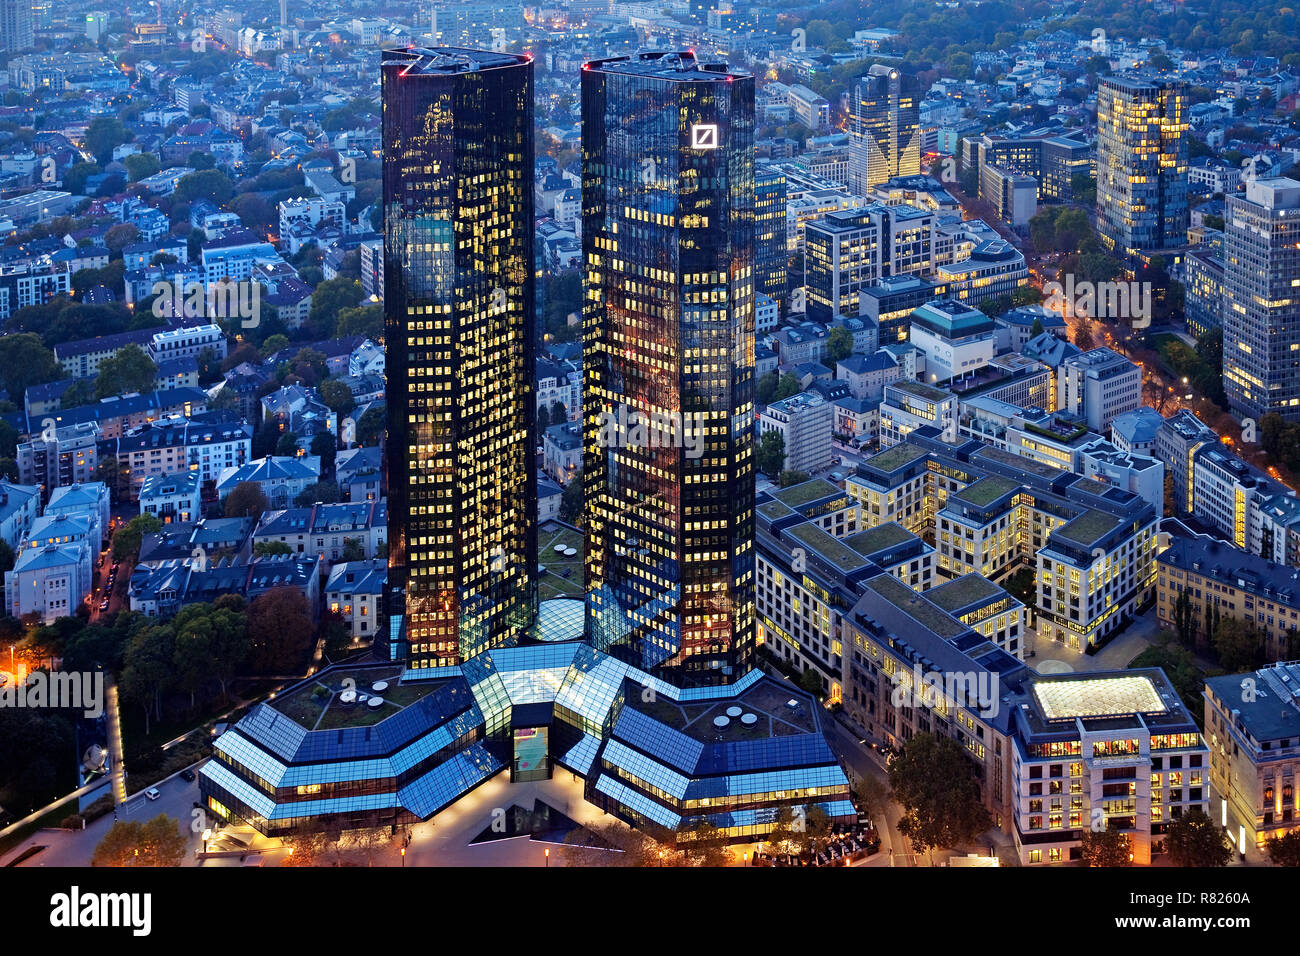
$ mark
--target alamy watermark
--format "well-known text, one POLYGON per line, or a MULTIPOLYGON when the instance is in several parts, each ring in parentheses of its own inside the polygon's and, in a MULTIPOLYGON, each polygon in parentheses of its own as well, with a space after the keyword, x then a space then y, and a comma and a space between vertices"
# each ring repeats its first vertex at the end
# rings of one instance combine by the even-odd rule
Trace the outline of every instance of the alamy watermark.
POLYGON ((620 404, 611 411, 602 411, 598 417, 597 444, 602 448, 642 449, 647 448, 683 448, 688 459, 697 459, 703 456, 706 430, 705 415, 670 411, 659 411, 648 413, 620 404))
POLYGON ((985 719, 995 717, 999 709, 999 683, 997 673, 985 670, 961 672, 953 671, 923 671, 915 663, 911 672, 897 670, 892 676, 894 687, 891 696, 891 705, 896 708, 907 706, 937 709, 945 701, 954 706, 977 713, 985 719))
POLYGON ((154 284, 151 293, 155 296, 152 308, 153 314, 160 319, 179 318, 212 318, 230 321, 238 319, 242 328, 248 329, 257 328, 260 324, 262 287, 260 283, 243 280, 222 279, 209 290, 202 282, 159 281, 154 284))
POLYGON ((96 719, 104 714, 104 674, 100 671, 64 671, 47 672, 39 670, 31 672, 22 683, 13 677, 0 688, 0 708, 65 709, 81 711, 86 718, 96 719))
POLYGON ((1102 319, 1128 319, 1133 329, 1144 329, 1150 327, 1152 314, 1152 282, 1076 281, 1073 274, 1066 274, 1064 284, 1054 281, 1044 284, 1045 306, 1064 315, 1081 316, 1102 319))

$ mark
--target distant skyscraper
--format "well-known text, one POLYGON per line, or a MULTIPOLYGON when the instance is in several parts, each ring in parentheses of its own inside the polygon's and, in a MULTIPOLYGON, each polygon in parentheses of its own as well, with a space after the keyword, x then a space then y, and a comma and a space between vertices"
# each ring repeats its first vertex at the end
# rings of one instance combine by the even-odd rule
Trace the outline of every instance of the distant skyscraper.
POLYGON ((450 48, 386 50, 382 61, 386 372, 388 412, 387 461, 390 585, 405 589, 405 647, 395 642, 389 652, 416 667, 454 664, 515 635, 534 619, 537 568, 534 387, 533 168, 533 66, 528 57, 450 48))
POLYGON ((850 90, 849 128, 851 159, 851 186, 857 194, 866 195, 873 187, 894 177, 920 174, 919 85, 915 77, 888 66, 877 64, 855 82, 850 90))
POLYGON ((15 53, 31 49, 34 45, 33 7, 32 0, 0 0, 0 52, 15 53))
POLYGON ((587 633, 593 644, 679 684, 732 682, 744 671, 755 646, 754 470, 754 78, 687 54, 654 52, 590 63, 582 70, 584 321, 584 493, 587 523, 587 633), (684 424, 688 435, 679 440, 653 429, 620 428, 611 436, 610 417, 621 415, 631 424, 638 413, 655 422, 684 424))
POLYGON ((1300 182, 1283 177, 1247 182, 1245 196, 1228 196, 1225 216, 1223 282, 1223 382, 1231 408, 1238 416, 1256 419, 1273 411, 1289 420, 1300 420, 1300 182))
POLYGON ((1132 259, 1141 252, 1185 244, 1189 218, 1188 193, 1188 93, 1184 82, 1104 77, 1098 87, 1097 194, 1097 229, 1103 244, 1121 258, 1132 259))
POLYGON ((755 176, 755 223, 756 291, 768 295, 779 303, 783 310, 786 306, 789 284, 789 252, 787 218, 788 188, 784 172, 768 165, 757 164, 755 176))

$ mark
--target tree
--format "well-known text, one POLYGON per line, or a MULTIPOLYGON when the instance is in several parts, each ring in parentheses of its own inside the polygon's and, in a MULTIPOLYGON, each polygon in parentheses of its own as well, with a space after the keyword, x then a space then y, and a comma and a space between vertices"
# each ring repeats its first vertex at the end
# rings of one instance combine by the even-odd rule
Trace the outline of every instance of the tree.
POLYGON ((120 254, 125 247, 134 243, 138 240, 140 235, 139 230, 135 225, 128 223, 122 223, 112 227, 105 233, 104 242, 109 251, 115 255, 120 254))
POLYGON ((351 391, 345 383, 336 379, 327 379, 318 385, 318 392, 322 402, 339 416, 345 415, 355 407, 355 401, 351 391))
POLYGON ((380 305, 339 308, 335 328, 335 336, 340 338, 355 335, 361 335, 377 342, 383 338, 383 311, 380 305))
POLYGON ((852 354, 853 346, 853 336, 849 330, 840 326, 835 326, 828 332, 826 343, 826 354, 829 362, 836 363, 847 358, 852 354))
POLYGON ((1293 830, 1283 836, 1269 838, 1266 845, 1266 851, 1271 862, 1275 865, 1287 867, 1300 867, 1300 830, 1293 830))
POLYGON ((783 488, 802 483, 809 480, 810 476, 807 472, 798 470, 782 470, 778 476, 778 485, 783 488))
POLYGON ((309 316, 309 321, 316 330, 326 330, 335 329, 341 310, 356 308, 364 298, 364 293, 359 282, 354 279, 337 276, 317 284, 313 293, 309 316))
POLYGON ((112 541, 112 554, 114 561, 121 562, 138 556, 142 545, 143 535, 158 532, 162 527, 162 521, 155 515, 144 513, 134 517, 114 533, 112 541))
POLYGON ((1173 865, 1183 867, 1221 867, 1226 865, 1233 852, 1225 837, 1224 832, 1199 806, 1170 822, 1166 837, 1166 849, 1173 865))
POLYGON ((116 116, 100 116, 93 119, 87 127, 84 142, 86 150, 104 166, 111 162, 114 148, 128 141, 131 137, 121 120, 116 116))
POLYGON ((285 431, 280 436, 275 447, 275 455, 283 457, 296 457, 298 454, 298 445, 297 447, 298 436, 289 431, 285 431))
POLYGON ((679 830, 677 836, 677 844, 684 856, 686 865, 696 867, 716 867, 727 866, 732 862, 733 856, 727 845, 725 835, 716 827, 706 822, 700 822, 689 827, 679 830))
POLYGON ((912 737, 890 765, 889 777, 892 790, 905 812, 898 825, 899 832, 908 837, 915 848, 923 852, 935 848, 951 848, 970 841, 991 826, 989 814, 981 802, 979 787, 972 764, 961 745, 950 738, 923 733, 912 737))
POLYGON ((151 718, 161 719, 163 692, 174 682, 175 634, 170 624, 157 624, 142 629, 128 643, 119 680, 120 689, 125 699, 140 706, 145 716, 147 736, 149 732, 151 718))
POLYGON ((775 398, 779 383, 779 374, 774 370, 765 374, 758 380, 756 397, 759 404, 768 406, 775 398))
POLYGON ((777 430, 770 430, 762 434, 756 456, 756 465, 761 472, 770 476, 778 474, 784 468, 785 454, 785 445, 784 438, 781 432, 777 430))
POLYGON ((234 196, 234 186, 229 177, 216 169, 198 171, 184 176, 178 182, 173 195, 175 201, 182 201, 192 204, 201 199, 205 199, 218 206, 224 206, 234 196))
POLYGON ((580 518, 583 508, 583 494, 581 477, 576 477, 565 487, 561 497, 560 516, 563 520, 572 523, 580 518))
POLYGON ((1264 651, 1262 633, 1250 622, 1227 616, 1219 621, 1213 633, 1212 644, 1222 667, 1229 672, 1242 672, 1252 670, 1264 663, 1264 651))
POLYGON ((294 554, 293 549, 287 542, 277 541, 259 541, 255 543, 253 551, 255 557, 268 557, 294 554))
POLYGON ((885 810, 892 796, 891 792, 886 782, 870 773, 859 779, 853 789, 853 794, 862 813, 869 819, 873 818, 885 810))
POLYGON ((28 386, 53 381, 61 377, 63 373, 52 352, 43 343, 40 336, 31 331, 0 336, 0 382, 13 401, 21 403, 28 386))
POLYGON ((268 674, 297 673, 304 666, 311 643, 314 626, 307 600, 303 592, 294 587, 285 586, 273 588, 253 600, 249 606, 247 616, 247 632, 251 643, 250 666, 255 673, 268 674))
POLYGON ((1131 865, 1131 849, 1127 836, 1120 831, 1106 828, 1099 830, 1086 829, 1082 832, 1080 843, 1081 857, 1086 867, 1125 867, 1131 865))
POLYGON ((318 433, 313 437, 309 445, 310 454, 320 459, 322 472, 331 472, 334 466, 337 449, 337 441, 334 435, 328 431, 318 433))
POLYGON ((257 517, 270 508, 270 503, 259 484, 252 482, 239 482, 226 498, 224 508, 226 517, 257 517))
POLYGON ((823 692, 822 680, 818 673, 812 668, 806 668, 799 678, 798 685, 804 690, 820 698, 823 692))
POLYGON ((306 486, 294 499, 294 506, 299 507, 307 507, 317 503, 325 504, 338 502, 341 498, 341 493, 336 481, 321 480, 306 486))
POLYGON ((139 346, 132 344, 122 348, 114 355, 101 361, 95 385, 95 397, 100 400, 119 395, 152 391, 157 375, 157 365, 139 346))
POLYGON ((187 842, 178 822, 170 816, 160 814, 148 822, 116 821, 92 854, 92 866, 119 867, 136 866, 159 867, 179 867, 185 855, 187 842))
POLYGON ((366 410, 357 421, 356 430, 356 443, 363 446, 378 445, 380 436, 384 433, 386 426, 385 412, 380 408, 370 406, 366 410))
POLYGON ((1174 602, 1173 612, 1175 628, 1179 642, 1185 646, 1190 647, 1195 644, 1197 628, 1197 613, 1192 604, 1189 591, 1185 589, 1180 592, 1174 602))
POLYGON ((123 162, 126 167, 131 182, 136 182, 153 175, 159 171, 160 165, 158 158, 153 153, 139 153, 126 156, 123 162))
POLYGON ((802 391, 802 386, 798 378, 792 373, 786 373, 780 376, 775 396, 775 400, 781 400, 792 396, 798 394, 802 391))

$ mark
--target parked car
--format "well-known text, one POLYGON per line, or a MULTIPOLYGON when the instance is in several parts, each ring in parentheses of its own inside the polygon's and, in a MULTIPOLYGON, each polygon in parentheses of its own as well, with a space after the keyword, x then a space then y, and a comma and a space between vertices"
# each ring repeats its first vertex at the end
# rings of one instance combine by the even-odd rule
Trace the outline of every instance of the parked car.
POLYGON ((159 799, 161 795, 157 788, 150 788, 144 792, 146 797, 149 801, 155 801, 159 799))
POLYGON ((196 778, 195 772, 191 769, 185 769, 180 774, 181 778, 187 782, 194 782, 196 778))

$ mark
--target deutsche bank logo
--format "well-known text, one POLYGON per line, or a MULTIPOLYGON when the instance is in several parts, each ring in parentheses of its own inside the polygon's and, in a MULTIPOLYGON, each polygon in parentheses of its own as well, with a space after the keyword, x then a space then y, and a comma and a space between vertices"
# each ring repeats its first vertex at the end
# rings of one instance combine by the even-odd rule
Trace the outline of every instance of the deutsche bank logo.
POLYGON ((691 128, 691 148, 701 150, 713 150, 719 148, 718 137, 718 126, 714 124, 693 124, 691 128))

